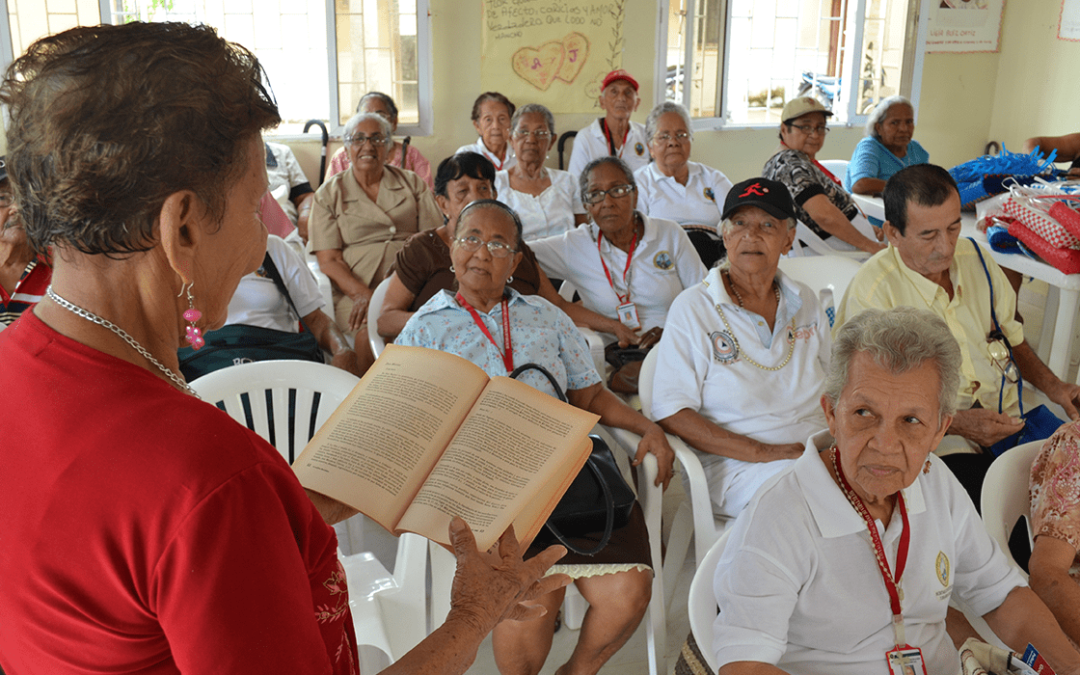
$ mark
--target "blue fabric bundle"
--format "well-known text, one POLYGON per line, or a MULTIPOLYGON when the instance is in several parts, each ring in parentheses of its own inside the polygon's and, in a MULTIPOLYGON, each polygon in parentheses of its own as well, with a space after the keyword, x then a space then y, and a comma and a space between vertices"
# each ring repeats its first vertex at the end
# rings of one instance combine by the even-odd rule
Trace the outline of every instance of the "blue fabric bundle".
POLYGON ((1012 177, 1022 181, 1032 182, 1034 176, 1039 175, 1051 178, 1059 172, 1053 165, 1057 152, 1053 150, 1045 159, 1037 146, 1030 154, 1012 153, 1003 147, 999 155, 987 155, 970 160, 949 169, 958 186, 963 209, 970 209, 977 202, 1007 190, 1001 185, 1005 178, 1012 177))

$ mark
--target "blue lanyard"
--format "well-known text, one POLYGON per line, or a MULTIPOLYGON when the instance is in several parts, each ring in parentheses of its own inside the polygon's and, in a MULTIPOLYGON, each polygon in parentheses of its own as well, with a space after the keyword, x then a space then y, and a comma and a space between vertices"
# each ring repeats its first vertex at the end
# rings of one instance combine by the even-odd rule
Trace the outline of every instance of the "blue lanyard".
MULTIPOLYGON (((972 237, 966 237, 974 246, 987 279, 990 292, 990 310, 995 333, 997 333, 1007 349, 1010 362, 1014 363, 1012 347, 1002 330, 996 316, 993 284, 980 246, 972 237)), ((1023 409, 1022 394, 1023 378, 1017 365, 1017 375, 1018 397, 1020 416, 1023 417, 1023 409)), ((1003 395, 1004 389, 1007 384, 1007 379, 1003 368, 1001 386, 999 390, 999 413, 1003 412, 1003 395)))

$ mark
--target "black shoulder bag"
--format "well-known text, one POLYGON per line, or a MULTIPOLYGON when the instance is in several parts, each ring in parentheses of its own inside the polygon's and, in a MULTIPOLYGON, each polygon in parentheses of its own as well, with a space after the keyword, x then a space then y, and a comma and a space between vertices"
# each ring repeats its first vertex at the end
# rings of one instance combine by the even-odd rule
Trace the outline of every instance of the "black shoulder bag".
MULTIPOLYGON (((545 527, 558 542, 574 553, 589 556, 599 553, 609 542, 612 532, 628 523, 635 500, 635 495, 624 479, 611 451, 603 440, 595 435, 589 435, 594 445, 590 456, 547 520, 545 527), (597 545, 591 549, 578 548, 568 541, 569 537, 581 536, 601 531, 603 535, 597 545)), ((514 369, 509 377, 514 378, 528 370, 537 370, 548 379, 561 401, 567 402, 565 394, 550 372, 538 364, 528 363, 514 369)))
POLYGON ((322 349, 299 313, 279 273, 268 252, 263 260, 263 268, 299 319, 303 330, 298 333, 285 332, 267 328, 238 324, 229 325, 205 334, 206 344, 197 351, 188 346, 178 349, 180 370, 188 381, 222 368, 248 362, 271 360, 307 360, 325 364, 322 349))

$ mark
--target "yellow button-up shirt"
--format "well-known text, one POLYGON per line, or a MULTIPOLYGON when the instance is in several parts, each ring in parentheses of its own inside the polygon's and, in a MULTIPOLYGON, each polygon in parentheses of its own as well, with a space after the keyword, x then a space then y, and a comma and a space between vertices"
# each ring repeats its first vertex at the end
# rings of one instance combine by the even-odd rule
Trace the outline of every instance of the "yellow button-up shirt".
MULTIPOLYGON (((949 271, 954 290, 952 300, 943 288, 907 266, 893 245, 871 257, 854 277, 838 307, 833 335, 847 319, 868 308, 887 309, 905 305, 928 310, 943 319, 958 342, 962 356, 960 389, 958 393, 958 409, 971 408, 977 400, 983 408, 999 410, 999 392, 1002 387, 1002 372, 990 359, 987 347, 989 334, 993 328, 990 286, 974 243, 964 237, 958 241, 949 271)), ((1016 295, 1001 269, 988 253, 983 255, 992 282, 994 309, 1003 334, 1014 347, 1024 341, 1022 324, 1015 320, 1016 295)), ((1019 415, 1017 385, 1006 382, 1000 410, 1013 416, 1019 415)))

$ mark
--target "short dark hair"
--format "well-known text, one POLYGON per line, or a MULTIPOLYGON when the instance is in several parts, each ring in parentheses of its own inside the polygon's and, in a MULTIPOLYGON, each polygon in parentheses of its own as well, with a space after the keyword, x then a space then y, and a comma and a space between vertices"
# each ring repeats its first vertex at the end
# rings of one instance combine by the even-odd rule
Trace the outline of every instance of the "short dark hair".
POLYGON ((225 193, 245 166, 247 144, 263 130, 281 121, 261 65, 249 50, 220 38, 213 28, 182 23, 136 23, 80 27, 40 39, 9 67, 0 91, 0 102, 9 105, 8 160, 14 191, 30 241, 39 252, 59 243, 86 254, 118 255, 149 250, 155 245, 155 225, 166 197, 178 191, 191 189, 218 223, 225 213, 225 193))
POLYGON ((438 196, 447 197, 447 187, 450 182, 467 176, 473 178, 486 180, 494 187, 496 171, 493 163, 481 154, 469 151, 465 151, 446 158, 439 164, 434 181, 434 194, 438 196))
POLYGON ((588 191, 589 179, 591 172, 601 165, 608 164, 614 165, 622 171, 626 179, 626 183, 637 189, 636 182, 633 175, 633 171, 625 161, 618 157, 613 155, 604 155, 589 162, 582 171, 579 177, 579 185, 580 195, 583 203, 585 203, 585 198, 588 191))
POLYGON ((496 101, 504 105, 508 111, 508 115, 512 118, 516 110, 516 106, 504 95, 497 92, 490 91, 482 93, 478 96, 474 103, 471 114, 471 119, 474 123, 480 119, 480 108, 483 103, 490 100, 496 101))
POLYGON ((515 247, 519 252, 523 245, 523 224, 518 214, 509 206, 499 201, 491 199, 482 199, 471 202, 463 208, 457 219, 454 235, 456 238, 467 215, 475 211, 492 209, 502 211, 511 218, 515 228, 515 247))
POLYGON ((373 98, 378 99, 384 103, 390 113, 393 120, 398 120, 399 112, 395 102, 390 96, 382 92, 376 91, 371 91, 364 94, 359 101, 356 108, 356 113, 360 113, 366 100, 373 98))
POLYGON ((942 205, 954 194, 959 195, 957 184, 948 171, 938 165, 928 164, 921 164, 904 168, 892 176, 887 182, 883 195, 886 220, 904 236, 907 224, 907 207, 909 203, 930 207, 942 205))

